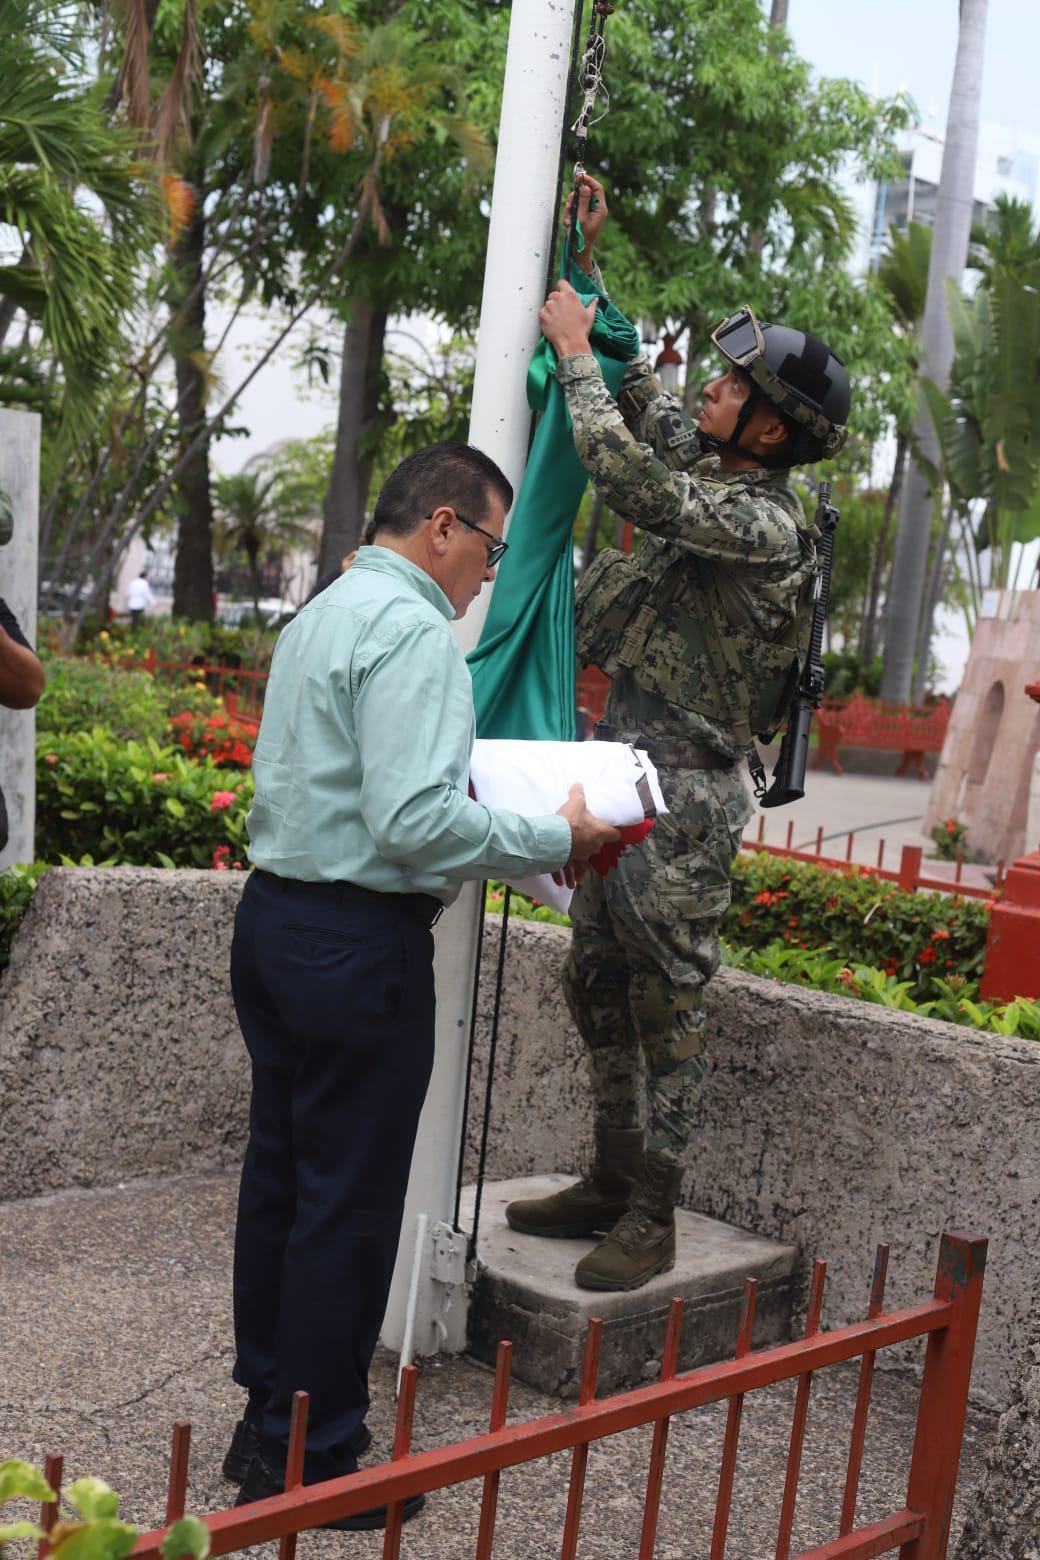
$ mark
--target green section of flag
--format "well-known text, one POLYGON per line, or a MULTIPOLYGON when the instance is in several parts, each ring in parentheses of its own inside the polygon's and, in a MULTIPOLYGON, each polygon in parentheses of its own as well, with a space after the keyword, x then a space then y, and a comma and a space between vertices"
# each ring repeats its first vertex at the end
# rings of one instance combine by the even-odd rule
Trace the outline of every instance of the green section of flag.
MULTIPOLYGON (((574 447, 564 393, 555 376, 556 358, 551 345, 542 337, 528 373, 527 394, 532 409, 541 413, 525 474, 514 507, 509 532, 510 547, 499 567, 488 613, 478 645, 467 657, 472 676, 478 735, 482 737, 539 740, 575 740, 574 564, 571 530, 588 479, 574 447)), ((596 299, 599 307, 589 340, 610 392, 617 395, 626 364, 639 352, 639 334, 586 273, 578 270, 576 289, 586 304, 596 299)))

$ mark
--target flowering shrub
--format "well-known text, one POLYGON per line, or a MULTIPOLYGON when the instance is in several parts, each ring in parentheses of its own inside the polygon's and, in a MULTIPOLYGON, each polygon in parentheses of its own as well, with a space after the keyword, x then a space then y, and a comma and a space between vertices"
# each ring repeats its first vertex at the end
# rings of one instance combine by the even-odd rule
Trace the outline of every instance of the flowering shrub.
POLYGON ((910 982, 909 991, 915 1002, 930 1000, 932 976, 956 975, 976 983, 981 976, 990 919, 984 902, 959 896, 908 892, 860 867, 840 872, 758 852, 740 854, 733 868, 733 900, 722 925, 723 934, 732 944, 757 951, 777 943, 808 951, 830 948, 843 964, 873 966, 887 976, 910 982))
POLYGON ((723 943, 723 957, 726 964, 766 978, 806 985, 818 990, 856 998, 889 1007, 1004 1035, 1040 1040, 1040 1002, 1020 997, 1010 1002, 978 1001, 978 984, 956 974, 947 978, 929 977, 930 995, 921 1001, 913 996, 911 980, 899 980, 879 969, 858 963, 852 965, 826 948, 809 951, 773 942, 763 950, 733 947, 723 943))
POLYGON ((956 819, 949 819, 938 825, 932 830, 931 837, 935 847, 935 855, 938 859, 954 861, 961 856, 965 861, 970 859, 967 846, 967 830, 965 825, 956 819))
POLYGON ((117 737, 164 742, 169 739, 171 718, 176 714, 199 724, 212 717, 223 718, 221 703, 201 685, 167 682, 150 674, 101 660, 44 653, 43 658, 47 679, 37 710, 37 731, 54 733, 78 731, 101 726, 117 737))
POLYGON ((197 716, 186 710, 173 716, 170 722, 170 731, 190 758, 208 758, 221 767, 247 769, 251 766, 255 734, 252 727, 219 710, 204 717, 197 716))
POLYGON ((245 819, 252 797, 252 778, 244 773, 229 789, 229 772, 208 759, 192 761, 176 750, 154 742, 118 741, 101 727, 90 731, 48 735, 37 754, 37 851, 48 862, 78 863, 87 855, 99 864, 211 867, 217 847, 227 845, 231 859, 245 861, 245 819))

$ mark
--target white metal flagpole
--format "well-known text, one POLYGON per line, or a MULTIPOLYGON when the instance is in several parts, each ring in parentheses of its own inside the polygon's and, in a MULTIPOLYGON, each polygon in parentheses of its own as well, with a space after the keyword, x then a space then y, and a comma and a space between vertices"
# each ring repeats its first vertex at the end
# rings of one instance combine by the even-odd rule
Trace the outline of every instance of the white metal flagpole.
MULTIPOLYGON (((575 0, 514 0, 511 14, 480 323, 469 441, 495 459, 518 490, 526 461, 530 420, 526 399, 526 369, 539 335, 538 319, 549 262, 575 0)), ((479 885, 468 885, 436 929, 437 1024, 435 1068, 420 1124, 405 1208, 402 1239, 381 1337, 388 1347, 400 1351, 407 1331, 418 1354, 465 1348, 465 1241, 451 1229, 479 913, 479 885), (416 1238, 429 1247, 416 1263, 416 1238)), ((486 587, 456 628, 464 652, 474 647, 485 619, 490 588, 486 587)))

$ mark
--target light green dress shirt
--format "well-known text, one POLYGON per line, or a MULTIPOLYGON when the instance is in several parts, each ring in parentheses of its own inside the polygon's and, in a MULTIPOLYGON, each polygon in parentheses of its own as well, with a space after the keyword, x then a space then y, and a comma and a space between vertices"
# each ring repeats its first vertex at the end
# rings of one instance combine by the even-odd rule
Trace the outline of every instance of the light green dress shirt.
POLYGON ((469 766, 475 730, 470 674, 450 626, 454 609, 435 581, 419 567, 388 548, 362 547, 351 569, 300 611, 277 642, 253 764, 255 796, 247 821, 253 865, 283 877, 313 881, 346 881, 380 892, 421 892, 451 903, 464 880, 521 876, 559 869, 571 854, 570 826, 556 814, 532 818, 483 806, 468 796, 469 766))

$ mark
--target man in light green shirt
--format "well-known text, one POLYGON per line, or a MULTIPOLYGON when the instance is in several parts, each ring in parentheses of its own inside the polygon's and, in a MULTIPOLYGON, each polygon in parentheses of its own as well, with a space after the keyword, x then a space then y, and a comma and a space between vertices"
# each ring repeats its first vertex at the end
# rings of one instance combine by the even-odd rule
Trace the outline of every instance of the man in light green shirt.
MULTIPOLYGON (((237 913, 231 960, 232 991, 252 1065, 250 1135, 242 1178, 235 1246, 235 1378, 249 1399, 225 1461, 225 1475, 242 1482, 241 1504, 282 1489, 293 1391, 310 1393, 305 1483, 350 1473, 366 1444, 367 1374, 389 1291, 413 1146, 433 1059, 434 1002, 431 923, 467 879, 552 872, 573 885, 587 860, 618 833, 588 813, 579 785, 556 813, 534 818, 487 808, 468 796, 468 771, 475 730, 469 673, 450 627, 493 576, 512 488, 493 461, 469 446, 445 443, 402 461, 379 495, 372 525, 373 545, 362 549, 349 570, 306 606, 278 640, 254 759, 255 799, 247 821, 254 867, 237 913)), ((385 1508, 331 1524, 349 1528, 384 1526, 385 1508)), ((418 1496, 404 1506, 406 1517, 421 1508, 418 1496)))

